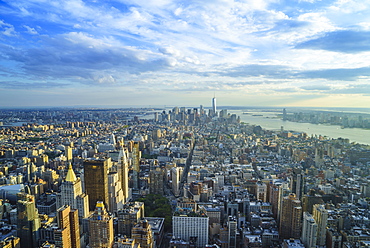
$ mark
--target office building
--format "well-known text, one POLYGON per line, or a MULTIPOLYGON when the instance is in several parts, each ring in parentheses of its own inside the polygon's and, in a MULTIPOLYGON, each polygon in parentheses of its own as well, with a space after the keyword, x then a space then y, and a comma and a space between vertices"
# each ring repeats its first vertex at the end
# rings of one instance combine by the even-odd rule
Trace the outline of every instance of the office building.
POLYGON ((79 217, 84 218, 88 217, 89 212, 89 208, 88 195, 82 192, 82 184, 80 178, 77 178, 72 168, 72 166, 70 163, 65 180, 61 185, 60 189, 60 193, 57 194, 57 208, 60 208, 65 205, 69 205, 73 209, 78 209, 79 217))
POLYGON ((71 209, 70 206, 63 206, 57 210, 57 218, 58 228, 54 232, 55 242, 55 246, 59 248, 80 248, 80 232, 79 228, 78 209, 71 209))
POLYGON ((306 248, 316 248, 317 236, 317 225, 311 214, 307 212, 304 212, 303 215, 303 222, 302 233, 302 237, 301 239, 306 248))
POLYGON ((73 155, 72 151, 73 153, 73 151, 72 147, 68 146, 65 146, 65 156, 67 160, 68 163, 71 163, 72 161, 73 155))
POLYGON ((164 191, 164 173, 162 169, 160 168, 156 168, 156 170, 151 170, 149 173, 149 190, 150 194, 156 194, 163 195, 164 191))
POLYGON ((124 203, 124 196, 120 179, 120 177, 119 173, 115 172, 110 172, 108 175, 108 187, 109 201, 110 210, 112 213, 116 213, 118 209, 122 208, 124 203))
POLYGON ((139 220, 144 218, 144 203, 142 202, 129 202, 124 205, 123 208, 118 210, 117 214, 118 230, 118 234, 129 237, 131 236, 131 231, 133 227, 139 220))
POLYGON ((296 238, 296 239, 301 238, 302 219, 302 212, 301 201, 299 201, 294 193, 290 193, 289 196, 283 198, 282 205, 282 210, 280 218, 279 232, 281 237, 285 239, 296 238))
POLYGON ((139 144, 138 142, 134 142, 132 150, 132 162, 133 174, 132 178, 133 182, 133 190, 139 190, 140 184, 139 180, 140 166, 140 161, 141 153, 139 149, 139 144))
POLYGON ((181 167, 173 167, 170 172, 171 172, 172 187, 172 191, 175 196, 179 196, 180 192, 180 186, 181 178, 183 170, 183 168, 181 167))
POLYGON ((307 195, 302 196, 302 202, 303 212, 308 212, 311 214, 313 214, 313 206, 316 204, 323 204, 324 202, 321 195, 320 194, 316 194, 316 191, 312 189, 307 193, 307 195))
POLYGON ((294 168, 293 171, 293 172, 290 178, 290 186, 291 192, 295 194, 298 200, 300 200, 304 193, 304 174, 303 174, 301 169, 294 168))
MULTIPOLYGON (((40 225, 40 221, 37 208, 36 208, 34 196, 27 193, 22 192, 17 194, 17 234, 20 239, 21 248, 34 248, 38 247, 39 231, 40 225)), ((29 188, 25 190, 29 192, 29 188)))
POLYGON ((326 232, 327 226, 328 212, 325 208, 325 205, 324 205, 317 204, 313 206, 313 218, 314 218, 316 223, 317 223, 318 228, 317 233, 317 245, 322 246, 324 246, 326 243, 326 232))
POLYGON ((208 228, 209 220, 208 216, 201 212, 187 212, 189 213, 183 212, 180 213, 176 212, 172 219, 173 229, 173 235, 175 238, 179 238, 187 242, 195 241, 197 247, 204 247, 208 242, 208 234, 209 230, 208 228))
POLYGON ((108 167, 109 159, 103 159, 88 159, 83 162, 84 172, 84 178, 85 190, 89 200, 89 207, 90 211, 93 211, 96 205, 96 202, 101 201, 105 204, 106 208, 109 210, 109 205, 108 182, 108 167))
POLYGON ((283 183, 279 186, 278 187, 278 206, 277 219, 277 223, 280 223, 282 211, 283 211, 282 206, 283 208, 283 201, 284 197, 288 196, 290 192, 289 187, 287 183, 283 183))
POLYGON ((131 196, 129 194, 129 179, 128 175, 129 171, 129 166, 126 151, 127 150, 121 149, 119 153, 118 159, 119 163, 119 170, 118 170, 121 176, 121 187, 123 191, 124 199, 124 203, 126 203, 131 196))
POLYGON ((141 248, 153 248, 154 246, 154 242, 153 235, 150 224, 149 223, 147 220, 143 219, 144 220, 140 220, 132 229, 131 236, 132 239, 135 239, 136 242, 139 243, 141 248))
POLYGON ((98 201, 96 204, 95 210, 93 214, 89 219, 89 229, 90 233, 89 242, 89 248, 111 248, 114 242, 113 218, 110 214, 108 214, 102 201, 98 201))
POLYGON ((217 116, 217 110, 216 101, 216 97, 213 97, 212 100, 212 111, 214 116, 217 116))
POLYGON ((237 224, 236 217, 229 217, 228 224, 228 240, 229 248, 236 248, 237 246, 237 224))

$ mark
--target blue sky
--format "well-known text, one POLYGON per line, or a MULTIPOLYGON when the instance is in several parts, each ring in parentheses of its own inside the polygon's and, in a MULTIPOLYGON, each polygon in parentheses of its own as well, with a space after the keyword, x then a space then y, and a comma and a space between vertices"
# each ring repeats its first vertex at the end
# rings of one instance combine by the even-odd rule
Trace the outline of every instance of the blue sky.
POLYGON ((361 0, 191 0, 182 1, 164 0, 88 0, 2 0, 0 4, 0 107, 25 106, 158 106, 169 105, 182 106, 211 105, 211 98, 216 94, 218 105, 275 106, 370 107, 370 2, 361 0))

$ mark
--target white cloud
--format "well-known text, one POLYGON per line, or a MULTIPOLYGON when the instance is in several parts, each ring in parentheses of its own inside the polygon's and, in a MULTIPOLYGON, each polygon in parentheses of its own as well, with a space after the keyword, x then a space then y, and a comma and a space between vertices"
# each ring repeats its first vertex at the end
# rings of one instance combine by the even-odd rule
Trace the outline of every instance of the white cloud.
POLYGON ((1 33, 6 36, 15 36, 17 35, 17 31, 16 33, 14 26, 8 23, 6 23, 2 20, 0 20, 0 28, 2 29, 1 33))
POLYGON ((26 32, 33 35, 37 35, 38 33, 35 28, 30 27, 26 25, 23 25, 23 27, 28 31, 26 32))
MULTIPOLYGON (((306 93, 313 90, 304 86, 311 83, 310 79, 323 84, 323 89, 338 89, 340 84, 334 82, 335 87, 329 84, 332 79, 326 78, 305 79, 293 74, 299 72, 347 68, 352 69, 369 67, 369 52, 345 53, 334 51, 303 49, 295 49, 298 44, 323 37, 333 31, 353 29, 370 30, 369 2, 357 0, 339 0, 332 4, 318 0, 305 0, 295 1, 297 8, 292 10, 291 6, 284 6, 285 1, 271 0, 189 0, 185 1, 157 0, 142 1, 138 0, 102 1, 70 0, 65 1, 35 0, 23 0, 13 1, 7 0, 9 5, 23 13, 20 20, 10 22, 0 21, 0 31, 8 43, 14 46, 13 50, 0 46, 1 51, 18 64, 26 76, 40 78, 70 80, 74 82, 108 87, 129 85, 133 91, 137 88, 149 90, 177 89, 181 91, 214 91, 220 90, 239 93, 278 94, 306 93), (19 40, 10 40, 19 28, 32 35, 32 49, 27 47, 26 43, 18 47, 19 40), (40 29, 44 35, 38 36, 40 29), (261 71, 253 71, 254 66, 261 71)), ((367 79, 354 74, 353 78, 359 82, 363 82, 367 79)))

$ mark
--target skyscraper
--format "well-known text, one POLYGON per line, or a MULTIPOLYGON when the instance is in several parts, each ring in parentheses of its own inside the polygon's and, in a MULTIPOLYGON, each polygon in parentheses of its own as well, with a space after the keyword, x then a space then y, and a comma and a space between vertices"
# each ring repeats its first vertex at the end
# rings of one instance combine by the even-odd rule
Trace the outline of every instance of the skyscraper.
POLYGON ((57 207, 59 208, 65 205, 69 205, 73 209, 78 209, 79 217, 84 218, 88 216, 89 211, 89 207, 88 196, 82 192, 82 186, 80 178, 77 178, 72 168, 72 166, 70 163, 68 170, 65 180, 61 185, 61 192, 57 194, 57 207))
POLYGON ((212 107, 213 115, 216 116, 217 114, 216 98, 217 97, 213 97, 212 100, 212 107))
POLYGON ((294 168, 293 171, 293 172, 290 178, 290 186, 291 192, 296 194, 297 199, 300 200, 304 193, 304 174, 303 174, 301 169, 294 168))
POLYGON ((328 215, 328 211, 326 210, 324 205, 318 204, 317 204, 313 206, 313 218, 314 218, 316 223, 317 223, 318 228, 317 233, 317 245, 322 246, 324 246, 326 243, 326 231, 328 215))
POLYGON ((156 170, 151 170, 149 173, 149 190, 150 194, 156 194, 163 195, 164 191, 164 172, 160 169, 162 168, 156 168, 156 170))
POLYGON ((102 201, 98 201, 96 204, 95 210, 93 214, 89 219, 89 228, 90 232, 89 245, 92 248, 108 248, 112 247, 114 241, 113 224, 113 217, 108 214, 106 210, 102 201))
POLYGON ((302 212, 301 201, 299 201, 294 193, 292 193, 288 196, 283 198, 282 205, 280 220, 279 232, 281 237, 285 239, 295 238, 297 239, 301 237, 302 219, 301 221, 302 216, 302 212))
POLYGON ((109 205, 108 182, 108 159, 90 159, 83 162, 84 172, 84 179, 86 194, 88 195, 90 211, 93 211, 97 201, 102 201, 109 210, 109 205))
POLYGON ((72 147, 68 146, 65 146, 65 157, 67 158, 67 162, 70 163, 72 162, 72 157, 73 159, 72 151, 73 153, 72 147))
POLYGON ((174 167, 169 171, 171 172, 172 188, 173 193, 175 196, 179 196, 180 192, 180 186, 181 178, 183 170, 183 168, 181 167, 174 167))
POLYGON ((317 236, 317 225, 311 214, 307 212, 304 212, 303 214, 303 218, 302 237, 302 241, 304 244, 306 248, 316 248, 317 236))
POLYGON ((54 230, 55 239, 55 243, 56 247, 65 248, 80 248, 80 233, 79 228, 78 209, 71 209, 70 206, 63 206, 57 210, 57 215, 58 229, 54 230))
POLYGON ((229 248, 236 248, 237 246, 237 222, 235 217, 233 217, 229 216, 228 225, 228 238, 229 248))
POLYGON ((139 184, 139 180, 140 164, 140 160, 141 154, 139 148, 139 143, 137 142, 136 141, 133 145, 132 154, 132 158, 133 176, 133 189, 135 190, 139 190, 140 185, 139 184))
POLYGON ((283 119, 284 121, 287 120, 287 112, 285 108, 283 110, 283 119))
POLYGON ((36 208, 34 196, 27 193, 22 192, 17 194, 17 234, 20 239, 21 243, 21 248, 34 248, 38 247, 39 231, 40 225, 40 221, 37 208, 36 208))
POLYGON ((122 188, 124 196, 124 204, 130 198, 129 193, 129 177, 128 179, 129 168, 126 152, 124 149, 121 149, 119 153, 119 159, 118 159, 120 167, 119 172, 121 175, 121 180, 122 188))

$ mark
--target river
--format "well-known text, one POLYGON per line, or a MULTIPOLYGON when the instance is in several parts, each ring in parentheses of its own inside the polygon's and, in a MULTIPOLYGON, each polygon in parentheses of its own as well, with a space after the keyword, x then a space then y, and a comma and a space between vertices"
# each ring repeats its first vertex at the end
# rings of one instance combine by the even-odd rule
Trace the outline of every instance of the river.
POLYGON ((236 115, 240 116, 242 122, 248 123, 252 125, 260 125, 262 128, 270 130, 280 130, 282 126, 285 130, 289 131, 304 132, 310 135, 319 135, 326 136, 330 138, 346 138, 353 142, 370 145, 370 130, 357 128, 346 128, 342 129, 340 126, 319 124, 301 123, 296 122, 284 121, 276 117, 277 112, 263 112, 259 110, 252 110, 244 111, 249 114, 243 114, 244 110, 230 110, 229 112, 236 115))

